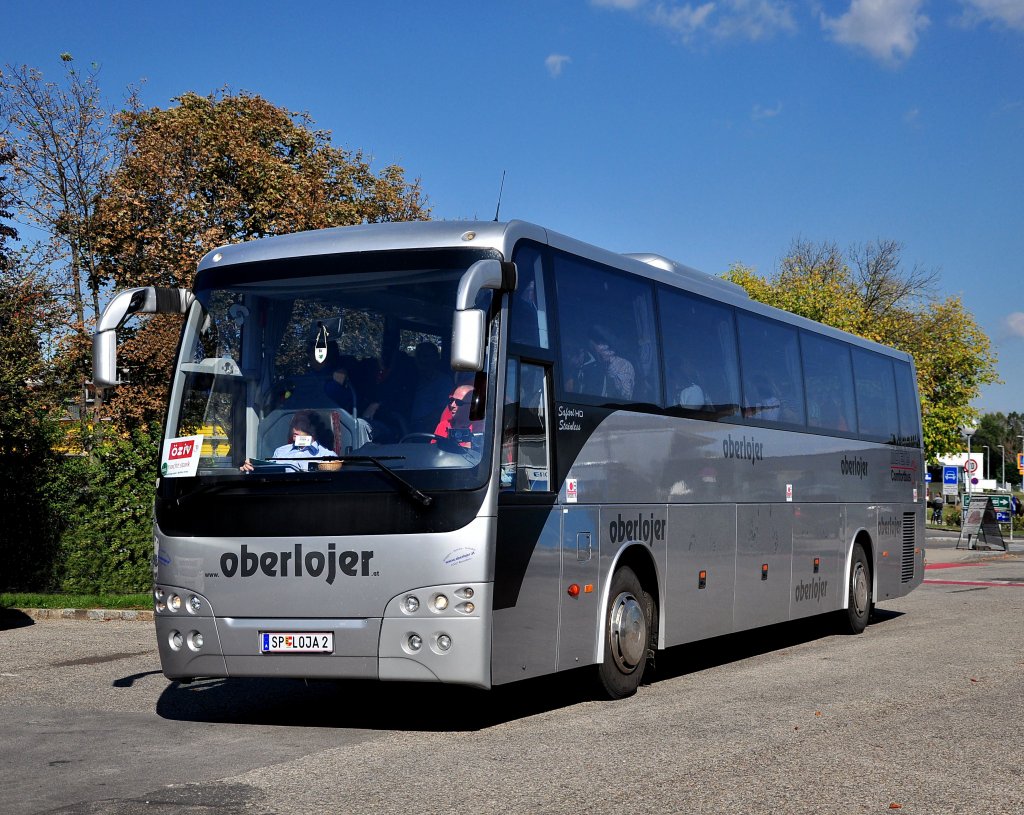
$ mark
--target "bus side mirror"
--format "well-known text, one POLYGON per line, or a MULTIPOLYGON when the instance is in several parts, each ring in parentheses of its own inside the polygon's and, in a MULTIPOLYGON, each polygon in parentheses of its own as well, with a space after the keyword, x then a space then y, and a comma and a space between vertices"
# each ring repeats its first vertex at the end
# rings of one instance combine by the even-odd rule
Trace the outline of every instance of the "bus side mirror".
POLYGON ((516 283, 515 264, 494 259, 485 259, 474 262, 461 278, 458 289, 453 324, 451 363, 453 370, 474 372, 483 370, 486 335, 486 312, 474 307, 479 294, 483 289, 504 290, 514 290, 516 283))
POLYGON ((182 289, 155 287, 140 287, 125 290, 117 294, 106 307, 100 319, 93 337, 93 379, 96 387, 109 387, 119 384, 116 368, 117 331, 133 313, 185 313, 194 301, 194 297, 189 291, 182 289))
POLYGON ((451 356, 451 365, 454 370, 475 372, 483 369, 484 363, 485 328, 485 311, 478 309, 468 309, 455 312, 454 317, 451 356))

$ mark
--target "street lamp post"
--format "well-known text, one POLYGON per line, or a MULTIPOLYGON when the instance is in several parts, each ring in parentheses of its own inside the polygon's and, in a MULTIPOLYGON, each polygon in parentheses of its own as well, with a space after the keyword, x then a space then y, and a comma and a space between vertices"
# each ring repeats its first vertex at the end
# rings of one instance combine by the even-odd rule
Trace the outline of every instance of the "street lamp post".
POLYGON ((984 450, 986 451, 984 455, 984 466, 983 470, 985 479, 988 480, 989 478, 989 455, 990 449, 988 445, 983 445, 984 450))
MULTIPOLYGON (((1002 489, 1009 492, 1007 484, 1005 480, 1005 450, 1004 445, 998 445, 999 448, 1002 454, 1002 489)), ((1009 523, 1009 536, 1011 543, 1013 540, 1013 527, 1014 509, 1012 496, 1009 505, 1010 506, 1009 523)))

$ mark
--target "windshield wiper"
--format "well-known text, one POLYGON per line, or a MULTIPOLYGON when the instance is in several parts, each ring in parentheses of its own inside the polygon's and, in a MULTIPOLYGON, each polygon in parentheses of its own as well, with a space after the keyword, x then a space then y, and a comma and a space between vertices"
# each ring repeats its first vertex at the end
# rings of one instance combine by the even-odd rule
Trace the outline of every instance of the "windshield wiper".
MULTIPOLYGON (((345 463, 360 464, 367 463, 372 464, 396 483, 401 486, 404 493, 425 507, 432 506, 433 498, 425 494, 407 481, 394 470, 383 462, 386 460, 404 460, 405 456, 383 456, 379 457, 360 455, 356 456, 324 457, 320 459, 311 459, 311 461, 339 461, 345 463)), ((177 497, 175 505, 179 506, 198 494, 208 494, 239 486, 246 481, 245 477, 222 482, 202 484, 197 485, 192 491, 177 497)), ((260 463, 264 466, 269 463, 276 464, 275 459, 263 459, 252 462, 258 466, 254 473, 258 473, 260 463)))
POLYGON ((337 459, 344 463, 371 463, 395 482, 401 486, 407 495, 426 507, 432 506, 433 498, 425 494, 403 478, 394 470, 383 462, 383 460, 404 460, 405 456, 384 456, 378 457, 362 455, 352 456, 341 456, 337 459))

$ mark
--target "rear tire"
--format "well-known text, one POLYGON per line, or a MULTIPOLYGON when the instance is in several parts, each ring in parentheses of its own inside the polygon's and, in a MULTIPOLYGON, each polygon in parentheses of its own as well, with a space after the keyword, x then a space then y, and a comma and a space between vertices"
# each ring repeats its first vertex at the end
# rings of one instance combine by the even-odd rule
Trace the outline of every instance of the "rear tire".
POLYGON ((604 631, 605 640, 603 660, 598 666, 599 686, 610 699, 617 699, 633 695, 641 683, 648 658, 654 612, 653 598, 646 594, 638 578, 630 567, 622 567, 613 574, 605 616, 604 631))
POLYGON ((862 545, 857 542, 853 548, 851 559, 848 607, 842 612, 842 627, 845 632, 856 635, 864 631, 868 623, 873 607, 871 568, 862 545))

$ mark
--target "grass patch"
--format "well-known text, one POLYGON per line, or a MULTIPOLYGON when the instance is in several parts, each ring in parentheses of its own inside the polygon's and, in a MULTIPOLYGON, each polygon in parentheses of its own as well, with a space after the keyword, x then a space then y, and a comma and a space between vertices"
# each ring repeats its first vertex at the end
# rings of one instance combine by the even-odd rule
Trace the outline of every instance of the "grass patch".
POLYGON ((131 594, 53 594, 31 593, 0 593, 0 608, 91 609, 150 609, 152 605, 152 597, 149 593, 131 594))

